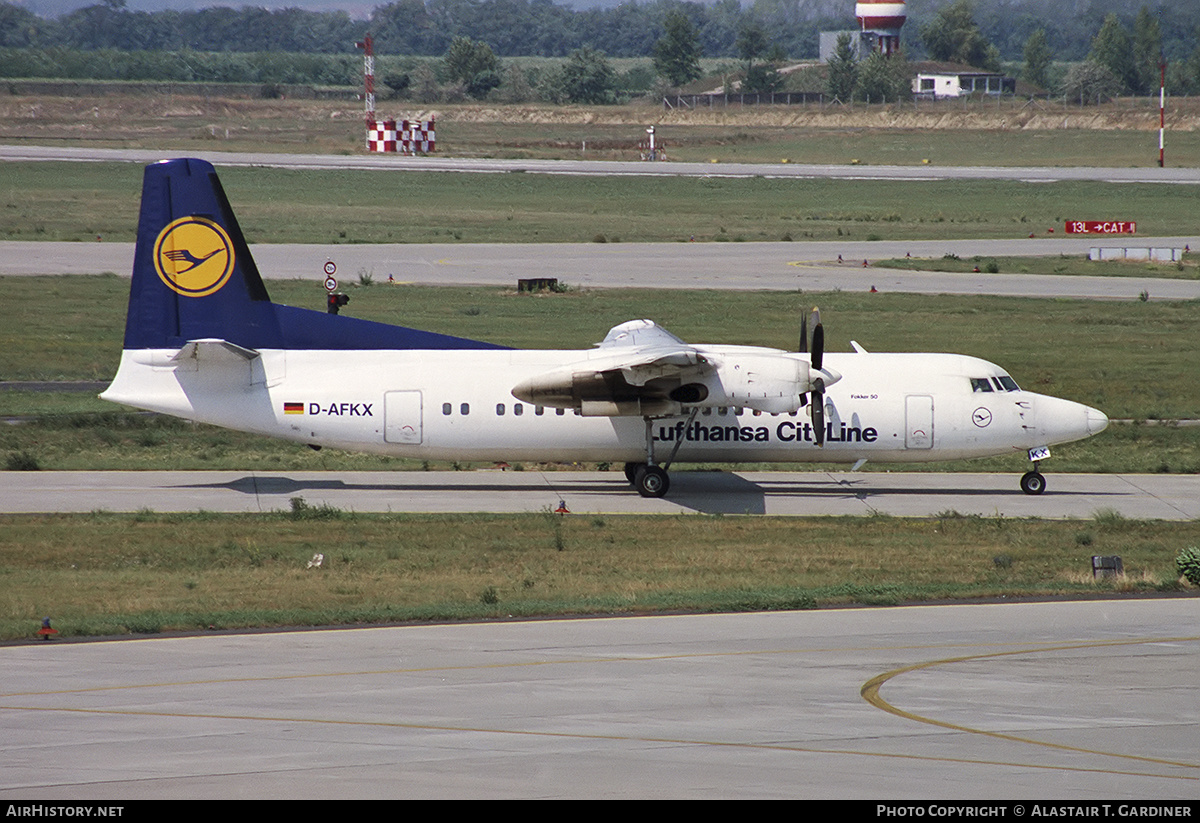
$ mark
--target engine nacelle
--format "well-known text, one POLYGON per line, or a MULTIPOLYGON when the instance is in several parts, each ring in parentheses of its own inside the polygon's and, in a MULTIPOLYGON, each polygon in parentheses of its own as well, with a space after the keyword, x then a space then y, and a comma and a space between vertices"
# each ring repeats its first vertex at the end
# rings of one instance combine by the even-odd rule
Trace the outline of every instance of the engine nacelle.
POLYGON ((618 363, 607 369, 588 368, 586 363, 567 366, 528 378, 513 388, 511 393, 518 399, 536 405, 574 409, 584 416, 633 416, 654 417, 681 414, 686 407, 716 408, 725 407, 746 408, 772 414, 795 412, 802 406, 802 396, 813 390, 812 381, 820 377, 826 387, 840 379, 840 375, 828 369, 813 371, 804 356, 768 350, 716 353, 705 352, 693 358, 694 363, 623 367, 618 363), (659 368, 662 373, 647 377, 647 372, 659 368))
POLYGON ((727 356, 719 365, 717 374, 706 382, 711 390, 706 405, 745 407, 767 413, 788 413, 796 411, 801 407, 801 395, 810 390, 810 366, 806 360, 781 354, 758 354, 746 353, 727 356))

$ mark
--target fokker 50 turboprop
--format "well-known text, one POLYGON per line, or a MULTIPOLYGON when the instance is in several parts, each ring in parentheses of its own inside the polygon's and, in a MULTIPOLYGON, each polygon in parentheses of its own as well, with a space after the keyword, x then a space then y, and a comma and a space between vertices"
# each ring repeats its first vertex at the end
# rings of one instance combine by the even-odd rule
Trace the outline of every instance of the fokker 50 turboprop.
POLYGON ((425 459, 624 462, 628 481, 645 497, 667 494, 671 462, 925 462, 1027 452, 1034 467, 1020 480, 1024 492, 1037 495, 1046 487, 1038 466, 1053 445, 1087 437, 1106 428, 1106 415, 1079 403, 1023 391, 1001 367, 976 358, 952 354, 869 353, 855 343, 853 353, 824 355, 822 328, 816 315, 797 352, 746 346, 689 344, 646 319, 619 324, 591 351, 523 350, 272 303, 213 168, 207 161, 177 158, 146 168, 123 353, 118 374, 101 397, 121 404, 305 444, 425 459))

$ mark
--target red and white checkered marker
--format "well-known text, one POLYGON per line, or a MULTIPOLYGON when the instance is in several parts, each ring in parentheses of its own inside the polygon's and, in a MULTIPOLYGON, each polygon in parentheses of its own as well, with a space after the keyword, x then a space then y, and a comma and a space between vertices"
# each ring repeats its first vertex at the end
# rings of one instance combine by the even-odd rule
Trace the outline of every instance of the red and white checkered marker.
POLYGON ((400 152, 408 154, 427 154, 435 151, 436 144, 435 121, 431 119, 427 121, 414 121, 404 120, 399 122, 399 127, 396 120, 370 121, 368 125, 367 149, 373 152, 400 152))

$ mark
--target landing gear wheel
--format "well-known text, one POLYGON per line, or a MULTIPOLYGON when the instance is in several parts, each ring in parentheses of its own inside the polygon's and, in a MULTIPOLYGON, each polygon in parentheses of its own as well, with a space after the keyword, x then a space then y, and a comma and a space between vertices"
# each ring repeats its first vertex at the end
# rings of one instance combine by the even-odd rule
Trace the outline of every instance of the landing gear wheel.
POLYGON ((1023 492, 1030 495, 1038 495, 1044 492, 1046 485, 1045 477, 1040 473, 1036 471, 1029 471, 1023 475, 1020 481, 1020 485, 1023 492))
POLYGON ((637 490, 641 496, 651 498, 662 498, 669 489, 670 483, 668 473, 657 466, 642 466, 637 470, 634 483, 637 490))
POLYGON ((646 464, 644 463, 633 463, 624 463, 624 473, 630 485, 635 487, 637 473, 640 469, 645 468, 646 464))

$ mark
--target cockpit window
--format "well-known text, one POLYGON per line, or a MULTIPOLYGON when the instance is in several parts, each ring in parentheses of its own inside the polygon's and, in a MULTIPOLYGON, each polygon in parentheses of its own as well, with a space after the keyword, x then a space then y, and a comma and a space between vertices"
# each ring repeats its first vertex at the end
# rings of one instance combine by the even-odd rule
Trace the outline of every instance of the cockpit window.
POLYGON ((1018 385, 1009 375, 1004 375, 994 379, 1003 387, 1004 391, 1014 392, 1021 391, 1018 385))
POLYGON ((993 389, 991 384, 987 378, 971 378, 971 384, 973 392, 992 392, 993 389))

